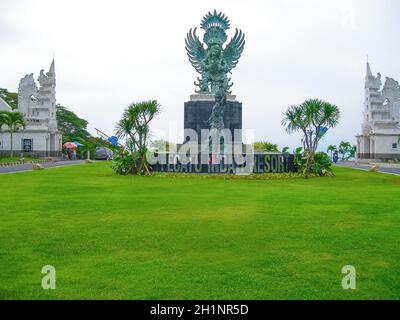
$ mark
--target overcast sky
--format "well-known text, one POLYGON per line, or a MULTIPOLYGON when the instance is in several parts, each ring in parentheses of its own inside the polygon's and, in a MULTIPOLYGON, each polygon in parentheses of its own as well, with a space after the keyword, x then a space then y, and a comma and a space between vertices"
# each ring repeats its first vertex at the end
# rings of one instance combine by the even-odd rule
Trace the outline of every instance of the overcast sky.
MULTIPOLYGON (((400 0, 280 0, 244 1, 240 0, 164 1, 144 1, 34 0, 0 0, 0 86, 16 92, 20 78, 29 73, 39 74, 40 69, 48 69, 54 52, 56 59, 57 89, 57 102, 67 107, 89 121, 89 129, 98 128, 111 135, 124 108, 131 102, 157 98, 163 108, 162 113, 152 124, 153 129, 167 130, 176 127, 183 128, 183 104, 195 90, 193 83, 197 76, 186 56, 184 39, 189 28, 198 27, 204 14, 213 9, 223 11, 231 20, 230 37, 236 27, 242 29, 246 36, 246 45, 238 66, 232 72, 233 92, 243 104, 243 129, 254 129, 256 140, 268 140, 283 146, 299 146, 299 136, 286 134, 281 125, 282 113, 287 107, 312 97, 322 98, 339 105, 342 115, 340 125, 327 133, 322 146, 346 140, 355 143, 355 135, 359 132, 362 118, 366 57, 368 53, 373 73, 381 72, 383 77, 390 76, 400 80, 400 0)), ((167 139, 178 140, 176 129, 167 139)))

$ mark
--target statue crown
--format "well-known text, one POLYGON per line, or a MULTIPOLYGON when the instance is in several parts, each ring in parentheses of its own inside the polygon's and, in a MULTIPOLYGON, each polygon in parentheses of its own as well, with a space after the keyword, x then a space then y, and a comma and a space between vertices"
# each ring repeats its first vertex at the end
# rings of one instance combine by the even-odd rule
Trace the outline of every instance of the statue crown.
POLYGON ((230 22, 228 18, 221 12, 217 13, 215 9, 213 13, 209 12, 204 16, 201 22, 201 28, 207 31, 209 29, 214 27, 223 29, 223 31, 228 30, 230 27, 230 22))
POLYGON ((217 13, 215 9, 213 13, 209 12, 203 17, 201 24, 201 28, 205 30, 204 41, 208 46, 215 44, 221 45, 226 42, 227 36, 225 32, 230 26, 230 22, 227 16, 221 12, 217 13))

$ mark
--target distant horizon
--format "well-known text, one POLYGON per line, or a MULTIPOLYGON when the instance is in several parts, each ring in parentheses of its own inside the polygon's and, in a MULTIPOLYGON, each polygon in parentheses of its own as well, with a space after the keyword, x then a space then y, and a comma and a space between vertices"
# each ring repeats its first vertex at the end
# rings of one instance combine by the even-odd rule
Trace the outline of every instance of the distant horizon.
MULTIPOLYGON (((319 148, 325 151, 329 144, 337 145, 343 140, 356 144, 355 135, 361 131, 367 56, 373 73, 400 80, 400 46, 396 40, 400 24, 396 16, 400 8, 400 3, 395 0, 378 1, 344 0, 329 3, 313 0, 299 2, 288 0, 278 3, 271 1, 255 1, 251 7, 243 8, 240 1, 221 1, 217 6, 210 0, 201 3, 159 2, 155 4, 115 1, 111 5, 105 1, 86 1, 78 6, 78 1, 59 1, 56 7, 50 0, 28 1, 3 1, 0 5, 0 87, 17 93, 19 80, 27 74, 34 73, 35 81, 41 69, 47 71, 54 56, 57 82, 57 102, 89 122, 88 131, 96 137, 95 128, 113 136, 115 125, 128 103, 156 98, 162 106, 162 113, 151 123, 154 133, 173 127, 183 129, 183 104, 196 89, 193 83, 197 77, 187 58, 183 40, 190 28, 199 27, 201 19, 207 12, 215 9, 224 12, 232 24, 227 36, 232 37, 235 28, 239 28, 246 34, 246 45, 238 66, 232 72, 233 93, 243 105, 243 129, 254 129, 256 141, 268 141, 291 149, 301 145, 301 134, 288 135, 281 124, 282 112, 292 104, 298 104, 308 98, 319 98, 338 105, 342 115, 339 126, 328 131, 319 148)), ((165 140, 179 142, 184 138, 175 134, 165 140)))

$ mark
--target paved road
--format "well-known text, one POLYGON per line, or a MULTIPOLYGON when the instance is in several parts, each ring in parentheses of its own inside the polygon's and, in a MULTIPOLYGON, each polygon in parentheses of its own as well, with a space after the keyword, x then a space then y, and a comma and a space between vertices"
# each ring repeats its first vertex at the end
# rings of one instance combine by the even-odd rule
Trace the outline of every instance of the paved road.
MULTIPOLYGON (((0 167, 0 174, 8 173, 12 173, 26 171, 30 171, 32 170, 32 166, 31 162, 26 164, 10 167, 0 167)), ((73 161, 62 161, 50 163, 45 163, 41 165, 45 168, 64 166, 73 165, 79 164, 85 162, 82 160, 77 160, 73 161)))
MULTIPOLYGON (((368 171, 372 166, 373 165, 363 164, 358 164, 356 165, 352 162, 345 162, 341 163, 337 163, 336 165, 338 166, 356 168, 354 169, 366 170, 368 171)), ((384 173, 400 175, 400 168, 392 168, 380 167, 380 172, 384 173)))

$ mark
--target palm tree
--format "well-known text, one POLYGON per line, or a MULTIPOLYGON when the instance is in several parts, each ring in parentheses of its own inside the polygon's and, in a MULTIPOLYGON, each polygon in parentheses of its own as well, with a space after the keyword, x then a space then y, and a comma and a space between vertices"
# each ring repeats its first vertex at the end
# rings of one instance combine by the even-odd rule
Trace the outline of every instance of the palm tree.
POLYGON ((127 141, 127 145, 136 164, 136 172, 151 174, 146 159, 146 154, 149 141, 149 136, 150 130, 149 123, 160 111, 161 107, 156 100, 152 100, 136 103, 132 103, 124 112, 122 119, 116 124, 116 133, 119 138, 125 138, 127 141))
POLYGON ((289 152, 290 148, 289 147, 285 147, 283 148, 282 149, 282 153, 285 154, 289 154, 290 150, 289 152))
POLYGON ((317 99, 309 99, 298 105, 294 105, 288 108, 284 115, 282 122, 289 134, 300 131, 303 135, 303 142, 305 150, 306 162, 305 175, 306 179, 310 175, 312 166, 314 161, 314 155, 317 149, 320 140, 329 128, 333 128, 339 123, 340 115, 340 111, 337 106, 325 101, 317 99))
POLYGON ((3 120, 3 124, 7 125, 8 129, 10 133, 10 142, 11 152, 10 156, 13 157, 13 133, 16 132, 19 127, 21 127, 25 128, 26 124, 22 113, 18 112, 10 111, 12 112, 3 112, 3 117, 2 115, 3 120))
POLYGON ((352 147, 350 142, 342 141, 341 141, 339 145, 339 153, 342 154, 342 161, 344 161, 346 157, 346 154, 351 153, 351 151, 352 147))
POLYGON ((328 154, 330 151, 331 157, 332 158, 333 156, 333 152, 337 151, 337 147, 334 145, 329 145, 327 149, 328 154))
POLYGON ((1 130, 3 125, 5 125, 6 117, 6 111, 0 111, 0 132, 1 130))

